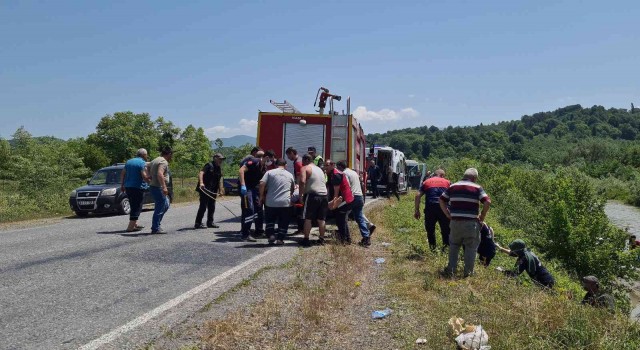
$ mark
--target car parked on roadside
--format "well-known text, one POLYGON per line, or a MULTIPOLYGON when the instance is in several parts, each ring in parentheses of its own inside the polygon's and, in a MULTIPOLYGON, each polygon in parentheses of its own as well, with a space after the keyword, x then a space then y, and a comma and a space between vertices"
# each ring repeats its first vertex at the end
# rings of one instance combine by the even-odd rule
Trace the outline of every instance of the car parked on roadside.
MULTIPOLYGON (((129 215, 131 208, 128 197, 121 189, 121 174, 124 168, 124 163, 120 163, 100 169, 99 169, 87 183, 87 185, 76 189, 71 192, 69 200, 70 209, 75 212, 77 216, 86 216, 90 213, 103 213, 116 212, 123 215, 129 215)), ((143 205, 149 204, 153 205, 154 201, 150 191, 146 188, 143 199, 143 205)), ((171 202, 173 198, 173 187, 171 174, 170 180, 167 186, 169 191, 169 198, 171 202)))

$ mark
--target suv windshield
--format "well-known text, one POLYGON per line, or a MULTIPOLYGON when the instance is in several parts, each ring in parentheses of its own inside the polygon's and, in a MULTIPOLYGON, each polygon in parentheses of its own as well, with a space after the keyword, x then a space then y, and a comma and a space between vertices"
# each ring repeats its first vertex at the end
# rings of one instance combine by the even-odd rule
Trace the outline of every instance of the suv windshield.
POLYGON ((116 184, 120 184, 120 180, 122 169, 113 169, 109 170, 100 170, 96 172, 90 181, 88 185, 103 185, 116 184))

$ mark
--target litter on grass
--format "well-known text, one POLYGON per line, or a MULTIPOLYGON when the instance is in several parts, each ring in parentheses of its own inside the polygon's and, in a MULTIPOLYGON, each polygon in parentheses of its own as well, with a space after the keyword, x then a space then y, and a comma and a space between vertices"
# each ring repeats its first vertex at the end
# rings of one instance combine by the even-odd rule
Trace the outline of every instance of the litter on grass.
POLYGON ((427 343, 427 339, 421 338, 418 339, 414 342, 419 345, 424 344, 425 344, 427 343))
POLYGON ((371 317, 374 319, 381 319, 389 315, 392 311, 390 308, 387 308, 383 310, 377 310, 372 312, 371 317))
POLYGON ((384 263, 385 261, 385 259, 383 258, 377 258, 376 260, 375 258, 375 263, 380 264, 384 263))
POLYGON ((488 335, 484 330, 481 325, 476 326, 474 325, 465 325, 464 320, 455 316, 450 318, 448 323, 450 326, 455 339, 455 341, 459 348, 465 350, 489 350, 491 346, 488 346, 488 335))

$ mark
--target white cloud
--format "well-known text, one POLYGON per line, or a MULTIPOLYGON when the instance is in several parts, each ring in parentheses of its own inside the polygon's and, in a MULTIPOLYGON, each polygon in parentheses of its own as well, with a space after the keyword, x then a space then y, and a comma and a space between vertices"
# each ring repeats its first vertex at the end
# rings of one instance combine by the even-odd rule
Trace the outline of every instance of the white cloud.
POLYGON ((226 137, 234 136, 239 134, 250 135, 256 135, 257 127, 257 120, 251 120, 243 118, 238 123, 237 127, 231 127, 219 125, 205 129, 205 134, 211 138, 226 137))
POLYGON ((240 127, 243 129, 255 129, 257 126, 257 120, 249 120, 242 118, 239 122, 240 127))
POLYGON ((370 111, 364 106, 358 106, 353 113, 355 117, 362 121, 374 121, 378 122, 395 121, 402 119, 415 118, 419 116, 419 112, 414 109, 410 107, 395 111, 391 109, 385 108, 378 111, 370 111))

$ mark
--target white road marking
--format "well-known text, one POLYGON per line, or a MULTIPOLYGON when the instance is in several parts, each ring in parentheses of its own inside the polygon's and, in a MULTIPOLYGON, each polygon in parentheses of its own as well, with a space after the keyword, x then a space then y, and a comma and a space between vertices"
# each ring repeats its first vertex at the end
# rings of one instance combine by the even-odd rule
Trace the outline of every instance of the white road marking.
POLYGON ((102 346, 108 344, 124 334, 142 325, 157 316, 212 286, 222 281, 231 275, 258 260, 259 260, 278 248, 274 247, 230 269, 208 281, 171 300, 127 323, 96 339, 78 348, 80 350, 88 350, 97 349, 102 346))

